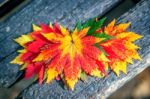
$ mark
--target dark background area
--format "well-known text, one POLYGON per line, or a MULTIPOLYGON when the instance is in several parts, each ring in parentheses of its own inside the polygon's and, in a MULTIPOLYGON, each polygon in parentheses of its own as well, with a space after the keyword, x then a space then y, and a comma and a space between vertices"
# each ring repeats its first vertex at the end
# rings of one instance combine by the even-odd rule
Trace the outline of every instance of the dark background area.
MULTIPOLYGON (((127 83, 121 88, 117 90, 114 94, 113 94, 107 99, 150 99, 150 67, 148 68, 138 75, 133 79, 127 83)), ((0 21, 3 21, 10 17, 11 17, 12 14, 17 12, 19 10, 24 6, 30 2, 32 0, 0 0, 0 21)), ((122 0, 124 1, 120 2, 119 6, 114 7, 111 11, 107 12, 103 17, 107 17, 107 20, 105 24, 109 23, 109 22, 115 18, 116 19, 124 13, 128 11, 130 9, 136 5, 140 0, 122 0)), ((16 83, 16 84, 9 88, 8 89, 4 88, 0 88, 0 99, 14 99, 19 93, 33 82, 33 79, 31 79, 27 81, 26 80, 22 80, 16 83)))

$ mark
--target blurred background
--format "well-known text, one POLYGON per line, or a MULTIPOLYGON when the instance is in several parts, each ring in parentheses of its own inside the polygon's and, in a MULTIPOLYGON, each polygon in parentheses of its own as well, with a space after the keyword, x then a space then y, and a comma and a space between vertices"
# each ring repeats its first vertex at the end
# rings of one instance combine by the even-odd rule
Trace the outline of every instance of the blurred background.
MULTIPOLYGON (((128 82, 122 87, 119 89, 108 98, 109 99, 150 99, 150 67, 148 68, 138 75, 133 79, 128 82)), ((30 2, 30 0, 0 0, 0 21, 2 21, 8 18, 9 16, 17 11, 30 2)), ((17 83, 11 87, 7 89, 3 88, 0 88, 0 99, 13 99, 24 89, 32 83, 33 79, 27 81, 26 80, 22 80, 17 83)), ((124 1, 120 3, 119 6, 118 6, 114 8, 103 16, 106 16, 108 20, 107 20, 106 24, 112 20, 112 19, 117 18, 121 15, 126 12, 130 9, 135 6, 135 4, 139 2, 141 0, 122 0, 124 1)))

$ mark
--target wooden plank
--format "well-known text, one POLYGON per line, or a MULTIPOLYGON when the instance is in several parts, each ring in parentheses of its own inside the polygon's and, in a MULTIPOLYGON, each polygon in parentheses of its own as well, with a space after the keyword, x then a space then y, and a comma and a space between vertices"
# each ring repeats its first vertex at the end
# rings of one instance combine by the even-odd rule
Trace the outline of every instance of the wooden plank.
POLYGON ((15 51, 20 48, 18 44, 17 44, 12 40, 14 39, 22 34, 27 33, 31 31, 31 24, 34 23, 38 24, 42 22, 47 23, 50 21, 52 22, 57 21, 62 24, 71 28, 73 28, 75 24, 78 20, 79 19, 83 21, 96 16, 101 16, 121 1, 122 0, 72 0, 74 1, 66 0, 33 0, 30 4, 7 20, 1 23, 0 24, 0 72, 0 86, 7 87, 15 80, 19 71, 17 65, 15 65, 9 64, 10 60, 12 60, 16 55, 15 51))
POLYGON ((140 54, 143 60, 144 61, 134 61, 134 64, 129 66, 128 67, 128 71, 127 75, 123 74, 120 75, 120 77, 118 77, 111 72, 108 77, 107 77, 103 79, 99 79, 89 78, 88 83, 84 83, 79 81, 75 88, 75 91, 70 91, 67 89, 62 88, 60 83, 55 81, 48 85, 48 84, 39 85, 36 83, 37 84, 33 84, 21 93, 18 97, 27 98, 31 98, 50 99, 90 99, 88 98, 97 99, 105 98, 107 97, 117 89, 119 88, 126 83, 126 82, 134 77, 141 72, 147 67, 150 66, 150 23, 149 25, 150 19, 150 0, 144 0, 139 3, 132 9, 120 17, 117 21, 118 23, 123 22, 128 22, 128 21, 132 22, 132 26, 128 29, 131 31, 133 31, 142 35, 144 35, 144 38, 136 42, 141 48, 139 51, 140 54))

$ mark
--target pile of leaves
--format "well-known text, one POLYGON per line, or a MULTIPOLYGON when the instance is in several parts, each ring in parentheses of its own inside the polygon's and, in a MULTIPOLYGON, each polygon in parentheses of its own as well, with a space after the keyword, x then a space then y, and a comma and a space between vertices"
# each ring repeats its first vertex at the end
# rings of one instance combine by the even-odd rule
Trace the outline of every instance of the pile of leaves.
POLYGON ((128 63, 133 63, 132 60, 135 59, 141 60, 141 59, 137 52, 138 47, 132 42, 142 37, 136 33, 125 30, 129 27, 130 23, 126 23, 115 25, 115 19, 105 27, 101 27, 106 19, 104 18, 100 20, 94 18, 82 24, 78 21, 75 30, 69 30, 63 26, 56 23, 48 25, 42 24, 39 26, 33 24, 33 31, 14 40, 24 48, 22 50, 18 50, 19 54, 15 59, 11 61, 11 63, 18 64, 22 66, 20 69, 25 71, 25 78, 29 78, 35 76, 38 80, 40 85, 44 81, 48 83, 55 79, 62 79, 69 88, 73 90, 75 85, 78 81, 80 79, 86 75, 94 76, 98 77, 102 77, 106 76, 109 68, 118 76, 121 71, 127 74, 126 67, 128 63))

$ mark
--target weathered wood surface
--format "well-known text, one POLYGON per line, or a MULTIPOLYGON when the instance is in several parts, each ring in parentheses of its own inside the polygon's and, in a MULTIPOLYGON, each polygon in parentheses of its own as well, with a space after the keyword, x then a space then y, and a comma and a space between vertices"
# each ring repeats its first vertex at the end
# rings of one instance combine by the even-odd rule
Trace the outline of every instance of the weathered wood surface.
POLYGON ((67 0, 32 0, 32 2, 23 9, 5 21, 0 23, 0 72, 0 87, 7 87, 13 83, 16 79, 18 77, 19 69, 17 65, 13 65, 9 63, 17 54, 15 51, 20 48, 18 44, 17 44, 12 40, 14 39, 22 34, 27 33, 31 31, 31 24, 34 23, 38 24, 42 22, 47 23, 50 21, 52 22, 57 21, 62 24, 66 26, 69 26, 69 28, 73 28, 78 20, 79 19, 83 21, 96 16, 101 16, 109 10, 114 6, 122 0, 71 0, 73 1, 67 0))
POLYGON ((123 85, 129 80, 133 78, 147 67, 150 66, 150 21, 150 0, 144 0, 139 3, 132 9, 128 12, 123 15, 117 20, 119 22, 117 23, 124 22, 128 22, 128 21, 132 22, 132 26, 128 29, 145 36, 145 37, 135 43, 141 47, 141 48, 139 51, 140 54, 143 60, 144 61, 134 61, 134 64, 128 66, 128 73, 127 75, 123 74, 120 75, 120 77, 117 77, 111 72, 107 78, 101 79, 90 78, 88 79, 88 83, 84 83, 80 81, 79 82, 75 87, 75 90, 73 91, 67 90, 69 89, 64 89, 61 85, 61 84, 56 81, 54 81, 50 84, 44 84, 40 86, 37 83, 30 86, 25 90, 21 93, 19 97, 21 97, 25 99, 35 99, 33 98, 40 99, 89 99, 87 98, 98 99, 104 97, 108 97, 110 94, 123 85))

